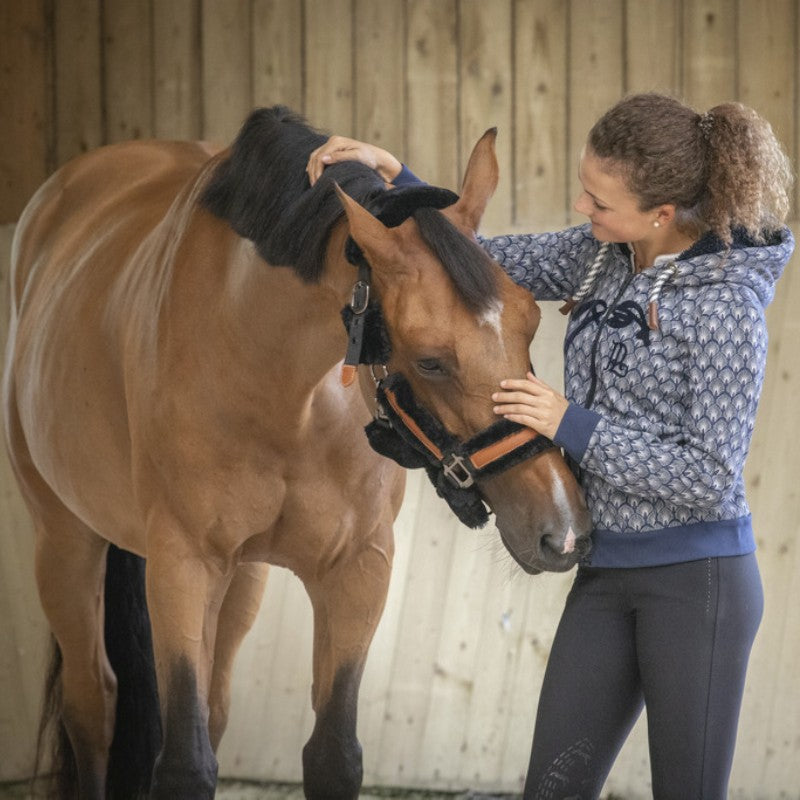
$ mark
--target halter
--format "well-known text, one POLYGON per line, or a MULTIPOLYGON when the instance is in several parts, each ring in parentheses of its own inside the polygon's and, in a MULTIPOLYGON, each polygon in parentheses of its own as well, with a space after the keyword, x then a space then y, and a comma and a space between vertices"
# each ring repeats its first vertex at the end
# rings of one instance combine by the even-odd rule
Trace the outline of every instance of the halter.
MULTIPOLYGON (((424 468, 438 493, 467 527, 482 527, 488 520, 488 511, 475 482, 497 474, 523 461, 555 447, 552 441, 528 428, 505 419, 499 420, 466 441, 462 441, 426 409, 417 403, 409 381, 399 372, 376 377, 374 367, 379 364, 384 370, 391 353, 391 344, 380 308, 370 297, 370 268, 362 252, 352 239, 348 239, 345 252, 349 261, 358 267, 358 278, 354 285, 350 303, 341 311, 348 334, 348 346, 342 370, 342 382, 348 386, 354 379, 358 363, 371 365, 376 388, 376 410, 373 421, 364 428, 371 446, 377 452, 406 468, 424 468)), ((425 185, 387 191, 389 202, 374 215, 386 225, 397 226, 420 206, 442 208, 453 203, 455 196, 445 190, 425 185)))

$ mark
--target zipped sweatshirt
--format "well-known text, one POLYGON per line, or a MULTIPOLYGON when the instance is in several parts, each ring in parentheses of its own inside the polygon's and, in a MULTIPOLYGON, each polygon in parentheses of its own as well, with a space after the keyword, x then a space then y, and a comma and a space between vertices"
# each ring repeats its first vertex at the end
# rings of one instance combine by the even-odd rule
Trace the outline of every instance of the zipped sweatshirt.
MULTIPOLYGON (((710 233, 684 253, 659 257, 653 266, 636 273, 630 246, 622 244, 601 245, 587 224, 552 233, 501 236, 478 240, 516 283, 529 289, 538 301, 575 299, 564 341, 565 394, 570 404, 553 440, 563 448, 583 490, 593 519, 593 549, 583 564, 596 567, 644 567, 747 554, 756 550, 751 515, 746 499, 743 474, 764 376, 768 342, 764 311, 774 295, 775 285, 795 248, 791 231, 784 227, 765 243, 756 243, 736 231, 730 249, 710 233), (658 315, 655 330, 647 323, 651 309, 658 315)), ((394 181, 396 187, 421 181, 405 166, 394 181)))

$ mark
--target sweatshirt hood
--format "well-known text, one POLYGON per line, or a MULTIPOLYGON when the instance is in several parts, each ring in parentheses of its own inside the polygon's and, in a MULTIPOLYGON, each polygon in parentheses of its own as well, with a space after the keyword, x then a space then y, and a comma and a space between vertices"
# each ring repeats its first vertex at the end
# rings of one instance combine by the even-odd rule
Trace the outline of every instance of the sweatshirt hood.
POLYGON ((722 282, 746 287, 754 293, 763 306, 767 306, 774 297, 775 286, 792 254, 795 243, 791 230, 785 227, 773 233, 765 242, 755 242, 742 230, 734 230, 731 248, 727 248, 715 234, 707 234, 687 250, 673 258, 660 258, 657 264, 644 271, 654 274, 654 282, 688 286, 708 285, 722 282))

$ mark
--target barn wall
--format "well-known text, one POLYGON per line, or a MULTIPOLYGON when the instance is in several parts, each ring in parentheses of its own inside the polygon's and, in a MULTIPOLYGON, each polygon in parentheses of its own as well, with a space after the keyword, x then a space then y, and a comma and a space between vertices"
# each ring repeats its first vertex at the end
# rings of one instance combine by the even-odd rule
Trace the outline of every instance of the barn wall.
MULTIPOLYGON (((572 222, 578 150, 595 116, 626 92, 654 89, 675 92, 702 109, 727 99, 740 99, 766 114, 796 164, 798 152, 799 9, 795 0, 156 0, 8 0, 0 5, 0 223, 0 280, 6 293, 12 225, 35 188, 58 164, 91 147, 132 137, 231 139, 250 107, 281 102, 300 110, 318 127, 371 140, 394 151, 430 182, 456 188, 472 144, 487 127, 497 125, 501 183, 484 220, 484 233, 551 228, 572 222)), ((470 532, 458 524, 420 476, 413 473, 397 527, 397 555, 389 602, 373 646, 362 689, 359 722, 368 784, 519 791, 527 759, 538 688, 570 576, 523 577, 508 563, 493 531, 470 532)), ((769 310, 771 357, 747 473, 768 606, 752 659, 731 798, 800 798, 800 689, 795 666, 800 655, 800 533, 798 394, 800 390, 800 284, 795 257, 769 310)), ((221 775, 274 780, 300 779, 299 751, 310 731, 310 609, 298 581, 275 568, 261 615, 239 657, 230 730, 221 748, 221 775)), ((0 467, 0 780, 26 776, 31 761, 46 635, 32 585, 30 525, 4 458, 0 467)), ((640 723, 613 770, 606 789, 633 800, 649 796, 645 729, 640 723)), ((546 381, 560 382, 563 319, 548 306, 533 348, 534 363, 546 381)), ((7 304, 3 301, 0 322, 4 337, 7 304)))

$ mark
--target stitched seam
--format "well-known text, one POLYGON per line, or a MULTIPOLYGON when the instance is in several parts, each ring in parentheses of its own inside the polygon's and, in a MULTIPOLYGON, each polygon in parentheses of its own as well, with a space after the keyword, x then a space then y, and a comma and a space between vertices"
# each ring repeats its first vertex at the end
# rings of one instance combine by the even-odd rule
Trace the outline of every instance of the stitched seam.
MULTIPOLYGON (((713 615, 713 629, 711 651, 707 681, 707 690, 703 737, 702 758, 700 776, 700 790, 697 796, 699 800, 704 796, 704 790, 707 759, 707 747, 709 732, 709 720, 711 704, 712 680, 716 655, 717 634, 719 611, 720 585, 718 560, 714 559, 714 566, 716 566, 717 580, 717 595, 713 615)), ((711 613, 712 587, 712 558, 707 558, 707 613, 711 613)))

